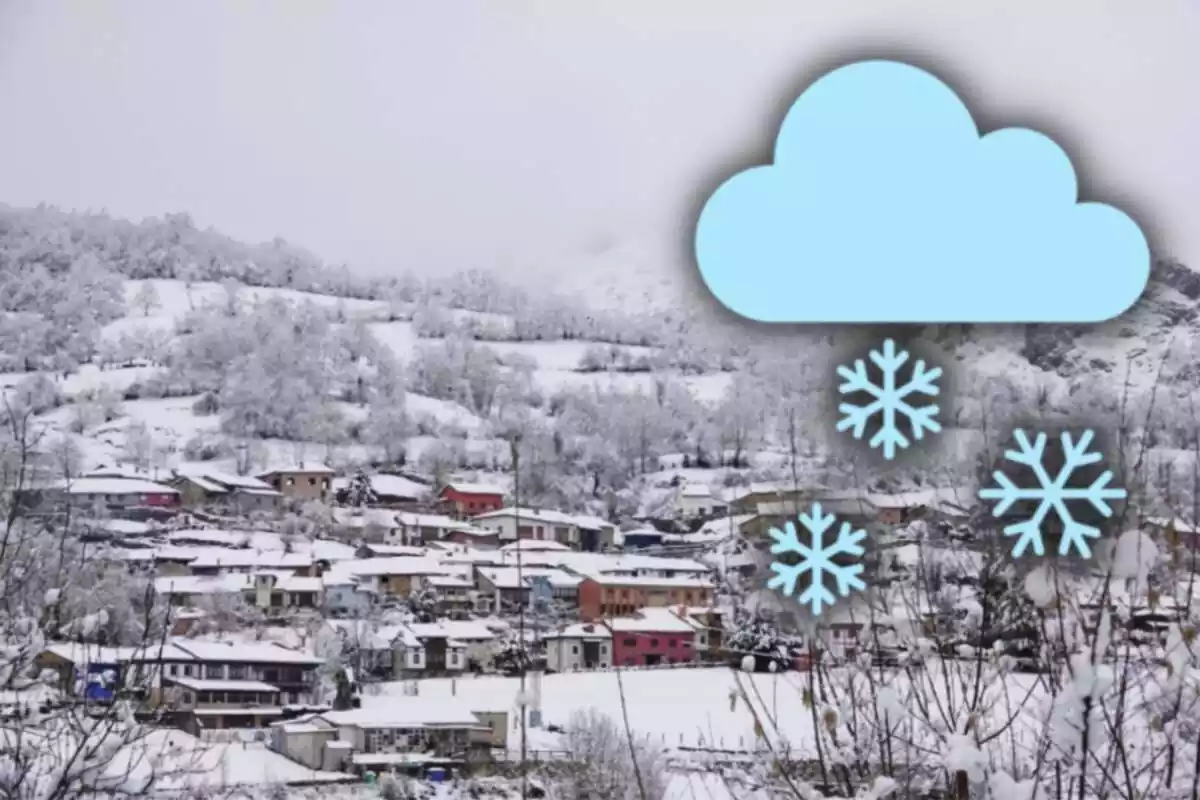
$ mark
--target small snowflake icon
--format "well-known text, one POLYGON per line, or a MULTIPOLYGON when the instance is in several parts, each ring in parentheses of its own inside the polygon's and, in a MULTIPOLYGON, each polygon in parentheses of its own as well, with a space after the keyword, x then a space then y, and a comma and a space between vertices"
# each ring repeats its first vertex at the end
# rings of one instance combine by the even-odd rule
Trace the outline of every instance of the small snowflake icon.
POLYGON ((872 380, 865 363, 861 358, 855 361, 853 367, 839 366, 837 372, 845 382, 838 387, 840 395, 865 394, 871 399, 863 405, 842 402, 838 410, 844 415, 835 428, 840 432, 850 429, 853 437, 861 441, 871 420, 878 417, 879 429, 868 441, 871 448, 882 448, 885 460, 893 460, 898 449, 908 449, 911 440, 899 429, 900 417, 908 419, 913 439, 921 440, 926 432, 939 433, 942 426, 933 418, 939 411, 938 405, 930 404, 918 407, 910 404, 909 397, 918 394, 936 398, 940 391, 937 382, 943 371, 939 368, 928 368, 923 360, 917 359, 907 382, 898 385, 900 369, 909 361, 910 355, 906 350, 898 350, 893 339, 884 340, 881 350, 872 350, 869 354, 870 361, 880 370, 881 378, 878 382, 872 380))
POLYGON ((853 590, 863 590, 866 586, 859 577, 863 570, 863 564, 838 565, 833 559, 840 555, 860 557, 865 553, 860 542, 867 536, 864 530, 854 528, 848 523, 842 523, 834 541, 830 545, 825 545, 825 537, 836 522, 834 514, 826 514, 819 503, 814 503, 808 514, 799 514, 798 521, 811 536, 808 544, 801 543, 798 537, 796 525, 789 520, 782 530, 774 528, 768 532, 775 541, 769 551, 774 555, 790 553, 800 557, 796 564, 787 564, 780 561, 773 562, 770 568, 775 574, 767 583, 768 588, 775 589, 790 597, 795 596, 798 579, 807 572, 812 582, 797 598, 797 603, 810 606, 814 615, 819 617, 824 607, 832 605, 837 598, 824 583, 827 575, 835 578, 838 594, 845 598, 853 590))
POLYGON ((1013 435, 1019 449, 1005 451, 1004 460, 1029 468, 1038 484, 1033 488, 1020 488, 999 469, 992 474, 998 486, 981 489, 980 499, 998 501, 993 509, 993 517, 1003 516, 1017 501, 1037 501, 1036 510, 1027 518, 1004 528, 1005 536, 1018 537, 1012 551, 1013 557, 1020 557, 1030 546, 1037 556, 1044 556, 1043 525, 1052 510, 1064 527, 1057 552, 1062 556, 1068 555, 1073 548, 1083 559, 1091 557, 1091 549, 1087 540, 1099 537, 1099 529, 1078 521, 1068 506, 1068 501, 1085 501, 1106 519, 1113 514, 1109 501, 1126 499, 1127 491, 1109 486, 1114 474, 1107 469, 1088 486, 1067 487, 1079 469, 1102 461, 1101 454, 1088 451, 1094 437, 1092 430, 1084 431, 1077 443, 1070 433, 1065 432, 1060 435, 1062 464, 1053 477, 1046 461, 1047 434, 1039 432, 1032 444, 1024 430, 1016 430, 1013 435))

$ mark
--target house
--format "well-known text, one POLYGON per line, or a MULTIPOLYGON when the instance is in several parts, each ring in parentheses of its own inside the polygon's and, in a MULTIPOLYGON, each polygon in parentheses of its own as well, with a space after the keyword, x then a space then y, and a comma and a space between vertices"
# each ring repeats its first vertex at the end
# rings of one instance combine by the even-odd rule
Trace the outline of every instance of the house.
POLYGON ((332 617, 341 618, 361 619, 369 614, 378 601, 377 594, 370 585, 360 583, 357 578, 339 571, 334 573, 327 573, 322 576, 325 613, 332 617))
POLYGON ((724 618, 720 609, 713 607, 679 607, 671 609, 676 616, 693 627, 695 633, 693 646, 697 660, 716 663, 725 661, 727 655, 724 651, 724 618))
POLYGON ((310 703, 316 686, 316 669, 322 662, 313 656, 270 643, 244 642, 217 642, 174 638, 162 644, 144 648, 111 648, 92 657, 82 645, 49 645, 36 661, 39 667, 57 672, 68 690, 81 671, 96 663, 116 664, 120 684, 140 688, 143 700, 138 714, 154 716, 166 724, 191 732, 228 728, 260 727, 282 716, 284 705, 310 703))
POLYGON ((664 540, 664 534, 653 528, 643 528, 634 530, 623 532, 622 550, 636 550, 661 546, 664 540))
POLYGON ((270 739, 271 749, 312 769, 353 771, 359 773, 392 771, 422 774, 431 767, 460 768, 488 760, 493 747, 507 748, 508 715, 503 712, 472 712, 464 701, 451 697, 425 698, 417 695, 393 698, 378 698, 366 708, 325 712, 274 724, 270 739))
POLYGON ((441 541, 471 548, 488 549, 497 549, 500 545, 499 534, 495 531, 463 525, 465 526, 447 531, 441 541))
MULTIPOLYGON (((427 502, 431 493, 430 486, 401 475, 382 473, 367 476, 374 498, 373 507, 398 511, 413 509, 427 502)), ((351 484, 352 478, 335 478, 332 483, 335 498, 340 503, 347 503, 347 492, 351 484)))
POLYGON ((335 472, 325 464, 300 462, 294 465, 279 467, 264 472, 256 476, 283 495, 286 500, 303 502, 316 500, 325 501, 330 500, 332 479, 335 472))
POLYGON ((253 477, 233 475, 203 467, 185 467, 176 470, 169 484, 179 491, 183 508, 214 507, 230 510, 240 514, 277 511, 281 506, 283 494, 263 481, 253 477))
POLYGON ((120 517, 141 518, 172 516, 181 509, 181 500, 179 492, 171 486, 142 478, 115 476, 79 477, 72 480, 58 483, 46 491, 46 497, 53 502, 87 510, 101 517, 109 514, 120 517))
POLYGON ((722 500, 718 499, 707 485, 692 483, 683 483, 677 487, 673 501, 673 510, 676 516, 685 519, 701 519, 723 515, 727 509, 727 504, 722 500))
POLYGON ((708 579, 696 577, 635 577, 616 575, 594 575, 581 580, 578 591, 580 616, 585 622, 616 615, 631 614, 645 608, 679 606, 708 606, 712 604, 714 587, 708 579))
MULTIPOLYGON (((466 522, 444 515, 412 513, 401 513, 397 515, 397 523, 393 539, 389 543, 414 546, 446 540, 455 532, 486 534, 466 522)), ((469 535, 463 543, 474 541, 469 535)))
MULTIPOLYGON (((428 673, 446 673, 450 674, 464 671, 468 665, 468 642, 458 639, 459 632, 485 639, 474 639, 477 646, 485 640, 489 645, 495 638, 487 628, 477 623, 440 621, 433 623, 411 623, 406 626, 408 630, 419 642, 425 653, 424 670, 428 673)), ((490 660, 489 652, 486 660, 490 660)))
POLYGON ((555 542, 571 549, 596 552, 607 546, 611 546, 615 537, 616 526, 598 518, 587 516, 574 515, 552 510, 509 507, 477 515, 472 518, 475 524, 496 532, 501 542, 512 542, 520 540, 532 540, 542 542, 555 542))
POLYGON ((437 606, 440 614, 454 619, 466 618, 472 609, 475 591, 475 582, 464 575, 432 575, 420 576, 417 580, 419 589, 429 588, 438 599, 437 606))
POLYGON ((424 576, 455 574, 454 569, 431 558, 402 556, 398 557, 364 559, 345 563, 340 569, 344 572, 357 577, 360 583, 372 588, 381 599, 409 597, 417 585, 417 579, 424 576))
POLYGON ((604 622, 612 633, 614 663, 618 666, 651 666, 664 663, 681 663, 696 661, 694 646, 695 628, 666 608, 645 608, 634 616, 614 617, 604 622))
POLYGON ((542 638, 546 648, 546 668, 558 672, 565 672, 595 669, 607 669, 613 666, 612 633, 604 624, 580 623, 546 634, 542 638))
POLYGON ((394 511, 382 508, 350 507, 352 508, 337 507, 330 510, 333 520, 333 530, 336 535, 351 541, 371 543, 384 543, 397 541, 399 528, 398 514, 394 511))
POLYGON ((452 638, 451 633, 437 623, 405 625, 392 640, 393 662, 393 675, 397 680, 431 674, 438 675, 462 673, 468 666, 467 645, 452 638))
POLYGON ((500 637, 481 622, 472 620, 443 620, 429 625, 411 624, 407 626, 423 641, 428 632, 436 629, 441 634, 445 634, 453 641, 461 644, 465 647, 466 661, 464 668, 469 668, 473 665, 483 666, 489 664, 500 643, 500 637))
POLYGON ((475 567, 476 586, 482 603, 496 609, 528 602, 533 578, 544 579, 549 585, 553 598, 571 605, 578 604, 578 588, 583 578, 557 568, 534 567, 475 567))
POLYGON ((358 619, 346 620, 328 620, 323 623, 327 630, 341 641, 346 664, 360 680, 364 675, 389 681, 394 674, 393 661, 393 642, 404 626, 394 625, 385 625, 358 619))
POLYGON ((453 482, 443 486, 436 496, 448 514, 458 520, 462 520, 481 514, 499 509, 503 506, 505 491, 497 486, 453 482))
MULTIPOLYGON (((284 572, 299 577, 318 577, 322 570, 320 562, 314 560, 311 554, 289 553, 278 550, 263 550, 239 548, 208 547, 194 549, 195 555, 186 565, 189 574, 197 576, 213 576, 225 574, 243 573, 248 574, 260 571, 284 572)), ((178 548, 183 552, 187 548, 178 548)))
POLYGON ((282 616, 303 609, 318 610, 323 604, 323 580, 319 577, 298 576, 285 572, 258 571, 251 573, 233 573, 211 576, 170 576, 155 578, 154 585, 156 593, 174 606, 195 606, 204 597, 225 594, 241 595, 249 603, 269 616, 282 616))

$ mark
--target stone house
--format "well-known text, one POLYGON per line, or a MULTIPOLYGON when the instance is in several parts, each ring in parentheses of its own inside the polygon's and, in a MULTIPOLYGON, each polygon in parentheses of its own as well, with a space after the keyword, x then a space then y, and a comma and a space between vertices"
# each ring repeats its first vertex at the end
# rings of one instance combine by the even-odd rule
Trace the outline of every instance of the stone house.
POLYGON ((270 469, 256 476, 282 494, 286 500, 301 502, 314 501, 327 501, 331 498, 334 470, 323 464, 312 462, 302 463, 270 469))

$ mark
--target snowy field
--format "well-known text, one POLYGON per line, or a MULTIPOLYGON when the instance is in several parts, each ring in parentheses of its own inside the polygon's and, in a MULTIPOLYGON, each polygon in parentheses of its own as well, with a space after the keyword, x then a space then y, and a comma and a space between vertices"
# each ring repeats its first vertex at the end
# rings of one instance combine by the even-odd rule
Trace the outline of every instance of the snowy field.
MULTIPOLYGON (((756 716, 766 722, 774 745, 787 743, 793 753, 815 756, 811 711, 804 702, 807 673, 746 674, 724 667, 700 668, 623 669, 620 684, 614 671, 546 675, 541 678, 541 708, 546 724, 565 725, 573 713, 593 708, 610 715, 620 714, 622 685, 631 729, 669 748, 708 748, 749 752, 756 749, 756 716), (744 690, 754 704, 753 712, 740 696, 744 690)), ((507 711, 511 718, 518 718, 516 703, 519 691, 519 678, 491 677, 419 680, 419 697, 456 698, 475 711, 507 711)), ((1006 686, 1012 697, 1029 697, 1024 706, 1032 713, 1038 704, 1037 676, 1010 675, 1006 686)), ((404 683, 381 683, 378 696, 366 700, 372 707, 405 702, 404 683)), ((530 749, 555 749, 555 736, 541 730, 530 734, 530 749)), ((901 694, 905 680, 897 676, 888 683, 901 694)), ((519 749, 519 735, 510 735, 510 746, 519 749)), ((1004 717, 1004 708, 996 708, 997 720, 1004 717)))

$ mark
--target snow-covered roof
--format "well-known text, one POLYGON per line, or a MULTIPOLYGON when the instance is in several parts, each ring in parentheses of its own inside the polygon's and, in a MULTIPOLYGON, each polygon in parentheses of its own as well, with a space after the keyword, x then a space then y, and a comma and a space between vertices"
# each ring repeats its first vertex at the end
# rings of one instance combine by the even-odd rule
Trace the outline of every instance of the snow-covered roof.
POLYGON ((174 470, 175 474, 188 479, 196 483, 206 490, 215 493, 224 493, 231 489, 267 494, 279 494, 269 484, 255 477, 239 475, 214 469, 208 465, 186 464, 178 467, 174 470))
POLYGON ((297 461, 299 462, 281 463, 273 466, 259 473, 259 477, 291 473, 306 474, 318 474, 331 475, 335 474, 335 470, 323 463, 316 461, 297 461))
POLYGON ((208 641, 176 638, 171 641, 178 648, 189 653, 197 660, 254 663, 286 663, 300 665, 319 665, 321 661, 309 654, 283 647, 273 643, 250 643, 242 641, 208 641))
POLYGON ((611 631, 603 625, 598 623, 577 623, 564 627, 563 629, 545 634, 542 638, 551 639, 600 639, 605 640, 611 638, 611 631))
POLYGON ((374 558, 357 560, 345 563, 344 568, 353 574, 382 576, 389 575, 428 575, 449 574, 453 572, 445 565, 431 558, 417 557, 395 557, 391 558, 374 558))
MULTIPOLYGON (((382 473, 368 475, 368 481, 373 492, 380 498, 396 498, 412 500, 420 500, 431 494, 430 487, 402 476, 382 473)), ((333 479, 332 487, 339 491, 349 488, 353 480, 352 476, 333 479)))
POLYGON ((336 523, 342 527, 350 528, 376 526, 387 528, 392 528, 398 526, 398 515, 394 511, 378 508, 345 508, 339 507, 331 510, 336 523))
MULTIPOLYGON (((197 548, 195 557, 190 563, 191 568, 252 567, 260 567, 264 569, 305 569, 313 566, 314 560, 312 554, 286 553, 281 551, 217 548, 197 548)), ((179 551, 185 548, 174 548, 179 551)))
POLYGON ((647 608, 640 611, 637 616, 623 617, 615 617, 605 620, 608 627, 615 633, 649 632, 664 633, 691 633, 695 629, 693 624, 678 617, 668 609, 656 608, 647 608))
POLYGON ((112 477, 98 477, 94 478, 79 478, 59 484, 70 495, 110 495, 155 494, 178 495, 177 490, 163 484, 143 479, 112 477))
POLYGON ((432 623, 412 623, 407 626, 415 635, 421 638, 446 638, 464 642, 471 641, 490 641, 495 639, 496 635, 484 625, 475 621, 467 621, 444 620, 432 623))
POLYGON ((639 577, 624 575, 598 575, 588 577, 600 585, 624 587, 638 587, 696 589, 713 589, 713 583, 707 579, 691 577, 665 577, 645 576, 639 577))
POLYGON ((370 729, 440 727, 477 727, 481 724, 479 718, 463 703, 450 701, 447 697, 429 698, 418 696, 407 696, 400 698, 371 697, 371 702, 362 708, 322 713, 319 718, 339 727, 348 726, 370 729))
POLYGON ((498 485, 453 481, 444 485, 443 489, 451 489, 456 492, 464 494, 485 495, 495 495, 504 496, 507 490, 503 487, 498 485))
POLYGON ((320 592, 324 585, 323 580, 318 577, 297 576, 289 572, 279 572, 259 570, 253 573, 235 573, 212 576, 171 576, 155 578, 154 584, 156 592, 166 595, 194 595, 249 592, 255 589, 257 576, 268 575, 275 579, 273 588, 280 591, 301 593, 306 592, 320 592))
POLYGON ((479 573, 491 583, 499 589, 510 589, 529 588, 532 577, 539 577, 547 579, 551 586, 558 586, 569 587, 577 585, 582 579, 558 569, 550 568, 479 567, 479 573))
POLYGON ((168 680, 183 687, 199 691, 234 691, 274 693, 281 691, 276 687, 260 681, 244 680, 200 679, 185 677, 169 677, 168 680))
POLYGON ((364 550, 371 554, 372 557, 426 557, 429 553, 426 548, 403 545, 393 545, 368 543, 361 546, 364 550))
POLYGON ((509 552, 517 550, 533 552, 564 551, 571 551, 570 547, 555 541, 543 541, 528 539, 514 541, 500 547, 499 551, 509 552))
POLYGON ((459 575, 435 575, 433 576, 426 576, 423 580, 429 585, 435 588, 473 588, 474 584, 469 578, 459 575))
POLYGON ((435 514, 427 514, 408 512, 402 512, 396 515, 398 520, 403 526, 421 528, 438 528, 451 530, 472 529, 470 523, 454 519, 448 516, 435 514))
POLYGON ((702 484, 692 483, 688 483, 681 486, 678 493, 681 497, 698 499, 703 498, 712 498, 713 494, 709 486, 702 484))

